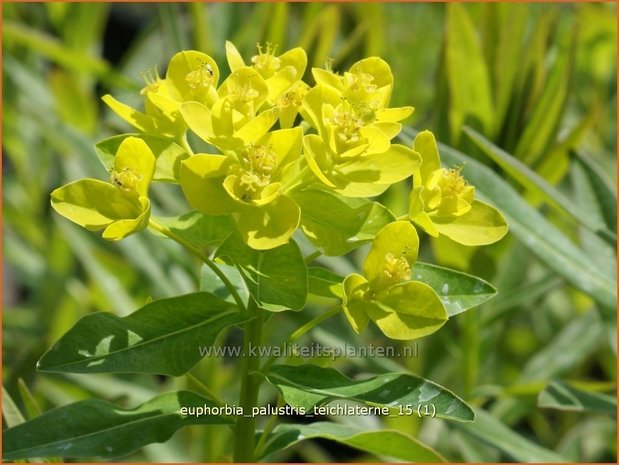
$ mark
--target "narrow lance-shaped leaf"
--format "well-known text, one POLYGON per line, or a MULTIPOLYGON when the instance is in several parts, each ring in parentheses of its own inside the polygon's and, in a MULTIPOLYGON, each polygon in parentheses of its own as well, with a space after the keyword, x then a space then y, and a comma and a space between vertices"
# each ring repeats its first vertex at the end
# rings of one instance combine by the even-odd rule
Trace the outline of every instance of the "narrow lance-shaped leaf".
POLYGON ((58 456, 67 457, 101 457, 112 458, 124 456, 150 443, 167 441, 175 431, 182 427, 197 424, 231 424, 231 420, 224 417, 212 415, 188 416, 181 415, 181 408, 216 407, 211 401, 188 391, 167 392, 133 409, 122 409, 108 402, 100 400, 85 400, 51 410, 38 417, 3 431, 3 460, 12 460, 33 457, 58 456))
POLYGON ((603 413, 615 417, 617 412, 617 405, 616 398, 606 395, 594 392, 590 392, 580 389, 565 382, 556 380, 550 382, 546 388, 539 394, 538 401, 538 406, 544 408, 549 408, 561 410, 583 412, 592 412, 603 413))
POLYGON ((607 227, 612 231, 616 233, 617 225, 617 187, 612 183, 604 172, 591 157, 582 152, 575 152, 578 159, 588 176, 592 187, 595 191, 598 201, 603 213, 607 227))
POLYGON ((463 400, 442 386, 411 374, 401 373, 388 373, 362 380, 353 380, 345 376, 333 368, 323 368, 310 364, 299 366, 275 365, 268 372, 262 374, 268 381, 279 389, 288 404, 303 407, 308 411, 337 399, 349 399, 374 405, 385 406, 396 409, 400 406, 411 406, 416 412, 417 406, 432 404, 438 417, 462 421, 472 421, 475 413, 463 400))
POLYGON ((477 32, 467 11, 461 4, 449 4, 447 10, 446 50, 445 55, 447 73, 451 102, 449 117, 450 130, 455 140, 459 139, 460 129, 465 121, 473 118, 480 123, 486 133, 494 134, 494 111, 490 89, 488 69, 483 55, 477 32))
POLYGON ((408 462, 435 463, 446 462, 440 454, 416 439, 402 432, 393 430, 365 431, 357 427, 329 422, 318 422, 307 425, 297 424, 281 424, 270 434, 260 458, 267 456, 272 453, 292 446, 302 441, 315 438, 323 438, 377 455, 379 457, 388 457, 408 462))
POLYGON ((176 376, 186 373, 201 359, 200 346, 211 345, 222 328, 244 322, 248 317, 240 313, 236 306, 209 293, 196 293, 173 298, 157 300, 150 303, 123 319, 105 311, 85 316, 42 356, 38 364, 39 371, 82 373, 152 373, 176 376))
POLYGON ((555 452, 540 446, 515 432, 489 413, 479 408, 476 412, 476 418, 475 422, 464 424, 455 424, 454 426, 492 446, 497 448, 513 459, 520 462, 568 462, 568 460, 555 452))

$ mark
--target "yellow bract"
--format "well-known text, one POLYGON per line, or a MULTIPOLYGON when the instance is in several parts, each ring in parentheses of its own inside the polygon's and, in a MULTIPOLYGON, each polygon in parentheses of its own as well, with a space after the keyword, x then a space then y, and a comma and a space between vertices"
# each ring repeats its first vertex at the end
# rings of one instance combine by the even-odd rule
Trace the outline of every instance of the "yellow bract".
POLYGON ((442 234, 463 245, 474 246, 491 244, 501 239, 507 232, 507 223, 498 210, 480 201, 475 199, 475 188, 467 183, 461 173, 463 167, 453 168, 442 168, 435 138, 430 131, 422 131, 416 137, 412 146, 422 157, 421 167, 413 177, 414 183, 409 199, 409 218, 429 234, 435 237, 442 234))
POLYGON ((155 157, 145 142, 135 137, 128 137, 121 143, 115 157, 109 183, 94 179, 84 179, 73 182, 59 188, 52 192, 51 197, 52 206, 56 211, 70 220, 90 230, 103 230, 103 237, 108 240, 119 240, 146 227, 150 216, 150 202, 147 196, 149 187, 155 170, 155 157))

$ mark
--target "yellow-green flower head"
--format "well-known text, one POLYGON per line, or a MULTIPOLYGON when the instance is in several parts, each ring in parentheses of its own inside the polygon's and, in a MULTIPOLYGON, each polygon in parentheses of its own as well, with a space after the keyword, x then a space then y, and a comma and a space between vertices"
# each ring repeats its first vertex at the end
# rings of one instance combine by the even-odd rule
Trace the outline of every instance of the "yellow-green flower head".
POLYGON ((431 235, 435 237, 442 234, 463 245, 486 245, 500 240, 507 232, 507 225, 504 218, 498 210, 476 199, 474 186, 469 185, 462 174, 463 167, 453 168, 442 168, 435 137, 430 131, 422 131, 416 136, 412 148, 421 154, 422 161, 420 169, 413 176, 414 181, 409 200, 409 218, 431 235))
MULTIPOLYGON (((307 57, 305 51, 299 47, 289 50, 279 56, 275 55, 277 46, 268 43, 265 45, 256 44, 258 53, 251 58, 250 62, 250 66, 264 78, 269 89, 268 96, 269 101, 273 101, 292 86, 301 80, 307 65, 307 57)), ((231 42, 226 41, 226 54, 228 63, 232 72, 240 68, 247 66, 236 47, 231 42)))
POLYGON ((219 78, 219 69, 213 58, 206 54, 192 50, 178 52, 173 56, 168 65, 165 79, 155 86, 151 85, 147 86, 146 97, 163 112, 170 113, 177 112, 182 103, 190 101, 200 102, 210 107, 218 99, 217 89, 219 78))
POLYGON ((291 86, 289 89, 276 98, 274 104, 279 110, 280 114, 279 118, 281 128, 288 128, 292 127, 298 114, 299 114, 304 99, 310 89, 308 85, 302 80, 291 86))
POLYGON ((227 152, 228 155, 200 154, 183 161, 180 173, 180 183, 186 198, 192 207, 209 215, 231 214, 246 243, 251 247, 258 249, 269 249, 286 243, 299 224, 300 210, 295 202, 283 194, 283 187, 289 182, 294 170, 288 169, 301 158, 302 129, 298 127, 270 132, 259 138, 227 152))
POLYGON ((146 143, 142 140, 135 137, 127 137, 118 148, 108 182, 92 179, 84 179, 73 182, 54 190, 51 195, 51 206, 60 214, 77 224, 94 231, 103 229, 103 237, 108 240, 119 240, 146 227, 150 216, 150 202, 147 196, 155 169, 155 157, 146 143))
POLYGON ((267 42, 266 46, 263 48, 260 43, 257 44, 258 54, 252 57, 251 61, 254 67, 266 80, 279 71, 282 65, 281 59, 274 55, 277 47, 267 42))
POLYGON ((469 211, 475 195, 475 188, 467 184, 461 173, 462 168, 441 168, 432 172, 424 183, 424 189, 421 194, 423 200, 426 207, 425 211, 431 216, 445 218, 452 218, 463 215, 469 211))
POLYGON ((267 100, 268 94, 268 87, 263 77, 255 70, 250 67, 240 67, 231 73, 229 77, 224 81, 218 91, 219 97, 224 98, 231 103, 233 109, 248 118, 255 116, 262 105, 267 100))
POLYGON ((139 94, 145 96, 145 112, 141 112, 119 101, 108 94, 103 97, 103 101, 119 116, 141 132, 161 135, 177 139, 181 139, 187 128, 178 110, 182 102, 195 101, 210 106, 216 101, 218 97, 216 89, 219 78, 219 72, 216 62, 209 56, 203 53, 189 50, 180 52, 173 56, 168 66, 165 79, 161 79, 155 67, 143 75, 146 84, 139 94))
POLYGON ((363 275, 351 274, 343 282, 344 293, 343 306, 345 315, 354 330, 358 333, 366 327, 371 318, 384 334, 390 338, 404 340, 419 338, 437 331, 447 320, 447 313, 436 293, 428 285, 412 280, 412 268, 417 257, 419 241, 416 230, 408 221, 399 221, 388 224, 377 233, 363 266, 363 275))

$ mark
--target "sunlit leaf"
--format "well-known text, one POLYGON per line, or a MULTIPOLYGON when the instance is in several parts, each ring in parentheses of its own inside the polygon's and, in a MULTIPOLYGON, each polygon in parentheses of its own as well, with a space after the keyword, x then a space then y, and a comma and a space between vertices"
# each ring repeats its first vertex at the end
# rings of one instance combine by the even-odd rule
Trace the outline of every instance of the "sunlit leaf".
POLYGON ((411 405, 415 412, 419 405, 433 404, 437 417, 461 421, 472 421, 475 416, 471 407, 449 390, 437 384, 411 374, 399 373, 388 373, 361 380, 352 380, 333 368, 322 368, 309 364, 299 366, 276 365, 263 375, 268 381, 279 389, 289 405, 303 407, 308 411, 337 399, 348 399, 366 403, 370 405, 385 406, 397 411, 398 406, 411 405))

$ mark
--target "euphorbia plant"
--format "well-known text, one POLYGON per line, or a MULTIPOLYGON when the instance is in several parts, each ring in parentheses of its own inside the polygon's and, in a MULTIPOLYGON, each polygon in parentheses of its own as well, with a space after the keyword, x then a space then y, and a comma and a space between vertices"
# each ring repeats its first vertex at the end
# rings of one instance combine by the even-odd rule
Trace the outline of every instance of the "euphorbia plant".
MULTIPOLYGON (((42 357, 38 366, 41 371, 84 373, 149 373, 182 377, 200 361, 203 349, 228 327, 242 326, 245 341, 239 367, 240 385, 235 410, 230 410, 206 388, 204 397, 185 391, 164 394, 129 412, 99 401, 87 401, 60 408, 5 431, 5 459, 47 456, 122 456, 148 443, 167 440, 177 428, 190 424, 230 424, 234 431, 233 460, 251 462, 308 437, 327 437, 370 451, 380 450, 372 445, 389 439, 394 431, 368 433, 332 424, 266 426, 260 433, 255 426, 260 386, 266 381, 278 389, 280 406, 286 403, 301 414, 336 399, 354 400, 401 414, 429 409, 439 417, 462 421, 474 420, 471 408, 447 389, 409 373, 386 373, 363 381, 350 379, 333 369, 311 365, 289 365, 277 353, 265 360, 250 350, 263 344, 262 334, 272 312, 303 311, 309 293, 333 300, 334 305, 295 330, 285 341, 294 342, 321 322, 342 312, 357 334, 373 322, 388 339, 409 340, 426 337, 440 329, 450 317, 485 301, 496 292, 481 279, 418 261, 419 239, 416 225, 431 236, 444 235, 465 245, 484 245, 500 240, 508 229, 499 211, 475 198, 475 190, 461 176, 457 167, 442 167, 433 134, 421 131, 411 147, 395 142, 403 120, 412 114, 413 107, 389 107, 394 80, 388 64, 377 56, 361 60, 339 75, 330 69, 313 69, 314 87, 303 81, 308 58, 300 47, 278 55, 270 45, 246 62, 231 43, 225 44, 230 73, 222 82, 219 67, 211 57, 198 51, 182 51, 172 57, 164 79, 152 71, 143 90, 144 111, 134 109, 107 95, 102 99, 138 132, 113 137, 97 144, 96 151, 109 174, 107 182, 86 178, 55 189, 50 198, 57 213, 90 230, 103 230, 104 239, 116 241, 147 228, 182 245, 205 264, 200 292, 150 302, 124 319, 105 312, 85 316, 42 357), (178 183, 187 202, 187 210, 172 218, 155 218, 148 195, 151 182, 178 183), (342 278, 328 269, 328 257, 345 255, 366 243, 369 247, 361 271, 342 278), (374 199, 394 183, 410 179, 409 211, 398 215, 374 199), (204 142, 202 152, 195 153, 187 137, 189 130, 204 142), (379 390, 387 382, 392 388, 379 390)), ((388 454, 407 460, 427 460, 441 456, 409 436, 401 435, 411 449, 388 454)))

